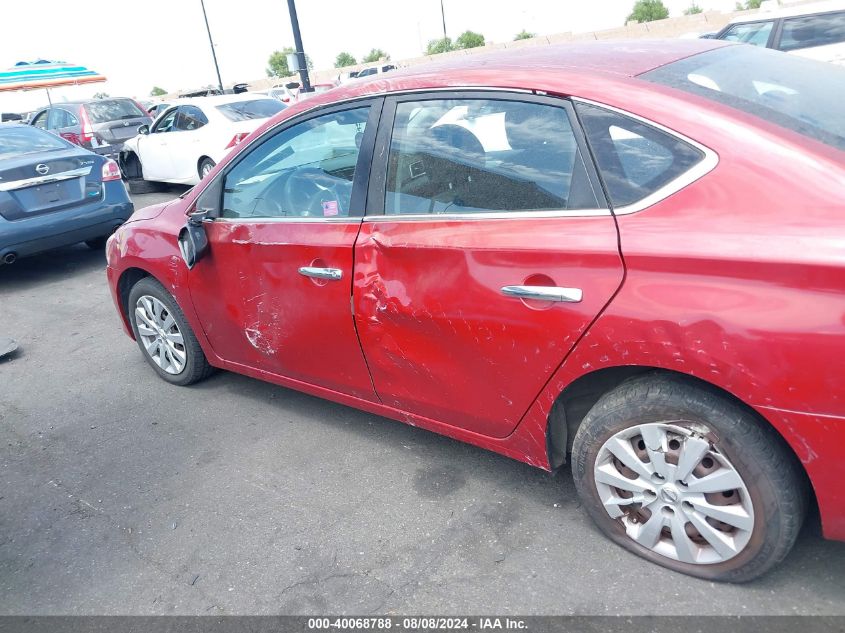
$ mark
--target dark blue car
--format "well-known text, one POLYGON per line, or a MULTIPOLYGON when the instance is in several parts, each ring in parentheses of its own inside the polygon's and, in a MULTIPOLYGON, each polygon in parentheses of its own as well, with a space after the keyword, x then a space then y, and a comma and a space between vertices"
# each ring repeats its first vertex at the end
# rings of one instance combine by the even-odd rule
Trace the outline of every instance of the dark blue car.
POLYGON ((121 178, 119 167, 114 161, 72 144, 61 138, 31 126, 4 123, 0 127, 0 263, 10 264, 20 257, 83 241, 93 249, 103 248, 107 237, 133 213, 133 207, 121 178))

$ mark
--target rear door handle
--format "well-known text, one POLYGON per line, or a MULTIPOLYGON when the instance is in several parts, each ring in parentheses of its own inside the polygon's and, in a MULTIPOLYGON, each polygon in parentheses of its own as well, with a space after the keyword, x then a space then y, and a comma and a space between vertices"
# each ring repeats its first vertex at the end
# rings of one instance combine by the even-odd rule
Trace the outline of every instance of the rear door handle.
POLYGON ((506 296, 523 299, 573 303, 581 302, 583 295, 581 288, 577 288, 534 286, 503 286, 500 291, 506 296))
POLYGON ((301 267, 297 270, 301 275, 312 278, 331 280, 338 280, 342 279, 342 270, 334 268, 325 268, 311 267, 305 266, 307 267, 301 267))

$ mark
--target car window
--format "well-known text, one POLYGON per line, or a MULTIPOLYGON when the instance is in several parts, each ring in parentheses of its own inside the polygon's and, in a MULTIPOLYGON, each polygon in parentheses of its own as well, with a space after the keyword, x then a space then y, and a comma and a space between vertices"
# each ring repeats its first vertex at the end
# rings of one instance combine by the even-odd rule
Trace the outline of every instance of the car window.
POLYGON ((367 125, 369 106, 316 117, 292 126, 274 135, 247 153, 225 176, 222 218, 332 217, 349 215, 353 183, 360 145, 367 125))
POLYGON ((72 146, 58 137, 30 126, 6 125, 0 127, 0 159, 10 158, 19 155, 67 149, 72 146))
POLYGON ((644 74, 639 77, 715 101, 840 149, 845 150, 845 110, 842 106, 845 101, 845 71, 836 65, 785 54, 780 52, 749 47, 727 47, 692 56, 669 64, 644 74))
POLYGON ((774 21, 757 22, 736 24, 725 31, 719 38, 723 40, 732 41, 754 45, 755 46, 766 47, 772 30, 774 25, 774 21))
POLYGON ((367 69, 361 70, 357 75, 358 78, 365 77, 370 75, 377 74, 377 69, 375 68, 369 68, 367 69))
POLYGON ((228 103, 216 107, 225 117, 231 121, 242 121, 254 119, 268 118, 285 109, 284 105, 276 99, 268 98, 258 99, 228 103))
POLYGON ((836 44, 845 42, 845 12, 839 12, 784 19, 779 47, 780 50, 787 51, 836 44))
POLYGON ((65 109, 59 108, 54 108, 52 111, 52 118, 49 125, 51 129, 69 127, 78 125, 79 123, 75 116, 65 109))
POLYGON ((656 192, 686 172, 704 158, 703 152, 674 136, 627 116, 592 105, 577 103, 576 108, 582 122, 611 201, 615 207, 623 207, 637 202, 656 192))
POLYGON ((112 121, 125 120, 148 116, 138 106, 135 102, 130 99, 104 99, 87 103, 83 106, 87 113, 89 118, 93 124, 104 123, 112 121))
POLYGON ((185 131, 191 131, 199 129, 208 123, 208 119, 199 107, 189 105, 178 107, 176 119, 174 123, 174 129, 185 131))
POLYGON ((587 177, 586 170, 566 110, 560 107, 515 101, 476 99, 406 101, 397 106, 388 162, 385 208, 386 214, 427 214, 554 210, 596 208, 598 204, 587 177))
POLYGON ((46 110, 38 114, 32 121, 32 125, 40 129, 47 129, 48 119, 50 111, 46 110))
POLYGON ((173 108, 173 109, 165 113, 156 123, 152 131, 154 133, 160 133, 169 132, 175 129, 175 122, 178 112, 178 108, 173 108))

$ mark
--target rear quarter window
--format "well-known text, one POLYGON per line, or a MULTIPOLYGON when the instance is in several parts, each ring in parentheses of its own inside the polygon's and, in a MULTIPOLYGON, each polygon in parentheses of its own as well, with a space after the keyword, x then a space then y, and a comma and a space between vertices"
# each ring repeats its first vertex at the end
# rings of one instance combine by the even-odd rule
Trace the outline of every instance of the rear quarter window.
POLYGON ((597 163, 602 178, 613 205, 618 208, 632 205, 657 192, 685 174, 704 159, 704 153, 699 149, 666 132, 627 116, 593 105, 577 103, 576 108, 597 163))

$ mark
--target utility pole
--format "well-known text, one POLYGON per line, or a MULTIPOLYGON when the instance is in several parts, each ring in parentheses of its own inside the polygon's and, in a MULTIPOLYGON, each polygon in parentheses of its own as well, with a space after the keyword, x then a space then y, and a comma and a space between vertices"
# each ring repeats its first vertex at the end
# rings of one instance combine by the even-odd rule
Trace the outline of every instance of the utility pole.
POLYGON ((446 25, 445 20, 445 13, 444 9, 443 0, 440 0, 441 8, 441 12, 443 31, 443 39, 445 40, 447 37, 446 25))
POLYGON ((223 86, 213 42, 208 22, 204 4, 204 0, 200 0, 205 23, 207 31, 217 77, 218 81, 218 85, 221 93, 223 92, 223 86))
POLYGON ((297 15, 295 4, 295 0, 288 0, 288 5, 295 46, 295 51, 299 61, 299 72, 302 86, 301 89, 304 92, 312 92, 307 65, 307 59, 304 51, 297 15))

